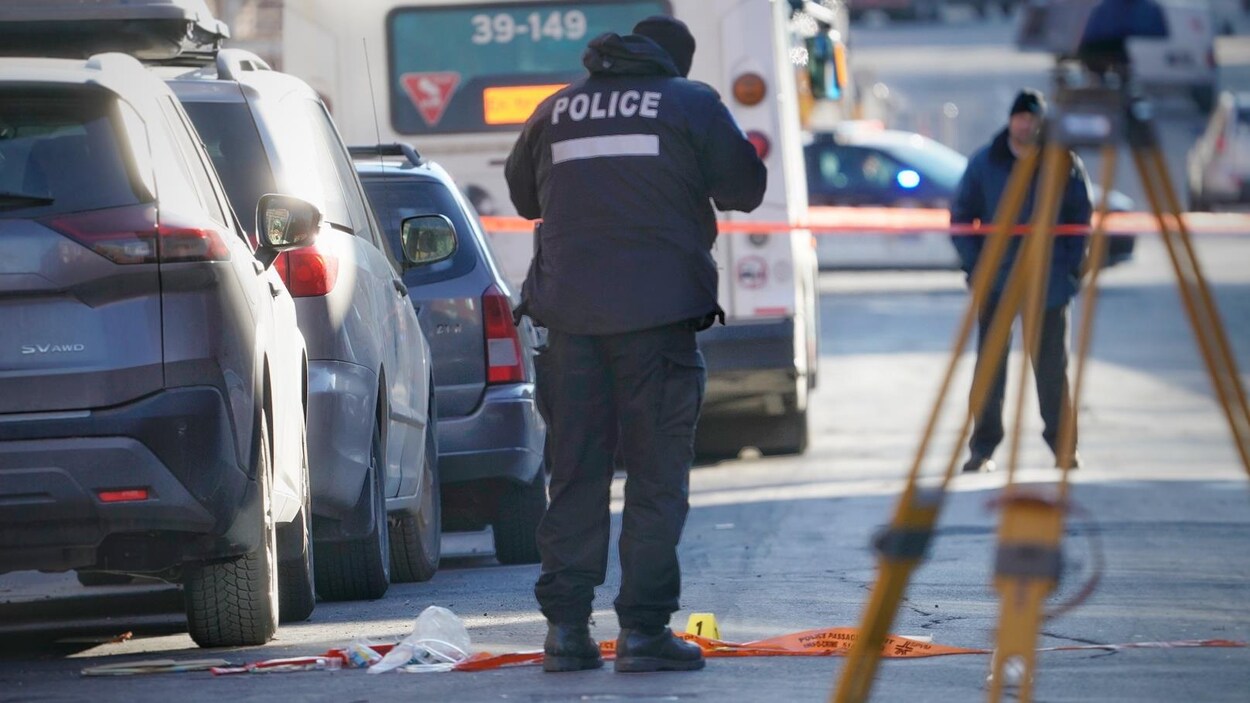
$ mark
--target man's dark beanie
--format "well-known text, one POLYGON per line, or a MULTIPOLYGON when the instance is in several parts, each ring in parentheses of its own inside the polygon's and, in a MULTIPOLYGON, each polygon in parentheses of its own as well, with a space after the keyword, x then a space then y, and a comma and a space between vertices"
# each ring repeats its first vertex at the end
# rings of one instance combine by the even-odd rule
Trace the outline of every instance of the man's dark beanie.
POLYGON ((668 16, 656 15, 642 20, 633 28, 633 33, 651 39, 664 49, 673 60, 681 76, 688 76, 691 68, 696 41, 685 23, 668 16))
POLYGON ((1040 118, 1045 116, 1046 106, 1044 98, 1040 92, 1032 89, 1026 89, 1020 91, 1015 98, 1009 114, 1012 115, 1025 112, 1030 113, 1040 118))

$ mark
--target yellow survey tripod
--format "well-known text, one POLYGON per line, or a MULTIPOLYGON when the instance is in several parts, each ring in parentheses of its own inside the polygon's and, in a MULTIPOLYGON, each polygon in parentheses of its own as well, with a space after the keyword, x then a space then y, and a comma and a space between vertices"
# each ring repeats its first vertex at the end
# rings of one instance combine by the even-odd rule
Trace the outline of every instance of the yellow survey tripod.
POLYGON ((972 294, 900 500, 889 525, 875 540, 879 573, 856 642, 846 661, 832 699, 838 703, 867 701, 884 643, 912 574, 923 559, 972 423, 984 408, 995 371, 1008 353, 1009 332, 1016 316, 1022 316, 1021 378, 1026 378, 1038 342, 1058 212, 1071 164, 1071 147, 1101 146, 1101 194, 1094 216, 1071 402, 1062 414, 1056 454, 1062 477, 1054 486, 1024 488, 1015 484, 1026 384, 1021 382, 1015 401, 1006 487, 998 503, 1002 512, 993 581, 1000 598, 999 628, 989 681, 989 701, 1000 701, 1006 686, 1018 686, 1017 698, 1031 701, 1037 639, 1046 598, 1057 586, 1062 568, 1061 546, 1075 444, 1076 418, 1098 293, 1098 280, 1107 252, 1105 221, 1114 178, 1118 143, 1127 143, 1171 261, 1182 301, 1243 465, 1250 475, 1250 408, 1214 300, 1204 278, 1157 140, 1149 102, 1131 92, 1127 66, 1101 67, 1097 72, 1074 60, 1060 60, 1055 70, 1055 109, 1046 124, 1043 145, 1017 160, 972 279, 972 294), (921 487, 919 478, 959 361, 991 288, 1040 161, 1041 167, 1031 222, 983 342, 961 433, 937 485, 921 487))

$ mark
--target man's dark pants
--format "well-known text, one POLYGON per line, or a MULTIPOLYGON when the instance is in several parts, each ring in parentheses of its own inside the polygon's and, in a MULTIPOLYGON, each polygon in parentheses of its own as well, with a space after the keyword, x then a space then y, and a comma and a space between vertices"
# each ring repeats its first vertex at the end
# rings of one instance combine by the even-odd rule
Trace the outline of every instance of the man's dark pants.
POLYGON ((688 511, 689 472, 693 459, 693 436, 705 388, 705 370, 692 323, 681 323, 624 334, 596 336, 574 335, 550 329, 548 348, 538 360, 538 391, 548 424, 548 450, 551 463, 550 506, 537 531, 543 569, 534 590, 545 618, 555 624, 583 624, 590 618, 595 587, 605 582, 610 532, 609 497, 617 439, 627 473, 622 530, 619 544, 622 570, 621 585, 615 605, 621 627, 651 631, 663 628, 679 607, 680 581, 677 546, 688 511))
MULTIPOLYGON (((1056 447, 1062 414, 1067 412, 1070 406, 1067 375, 1069 304, 1044 310, 1038 353, 1032 362, 1040 410, 1044 425, 1043 438, 1054 452, 1056 447)), ((969 447, 974 457, 989 457, 1004 437, 1003 410, 1006 381, 1006 353, 992 382, 982 415, 976 420, 969 447)), ((998 302, 997 296, 993 296, 980 313, 978 336, 978 366, 989 361, 983 360, 981 354, 998 302)))

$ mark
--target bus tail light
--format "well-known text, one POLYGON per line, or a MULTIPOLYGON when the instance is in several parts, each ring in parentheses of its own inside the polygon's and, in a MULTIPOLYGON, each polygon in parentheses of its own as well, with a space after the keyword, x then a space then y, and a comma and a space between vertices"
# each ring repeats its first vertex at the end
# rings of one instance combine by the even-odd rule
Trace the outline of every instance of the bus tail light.
POLYGON ((746 133, 747 139, 755 149, 761 160, 766 159, 771 150, 771 144, 766 135, 759 131, 755 130, 751 130, 746 133))

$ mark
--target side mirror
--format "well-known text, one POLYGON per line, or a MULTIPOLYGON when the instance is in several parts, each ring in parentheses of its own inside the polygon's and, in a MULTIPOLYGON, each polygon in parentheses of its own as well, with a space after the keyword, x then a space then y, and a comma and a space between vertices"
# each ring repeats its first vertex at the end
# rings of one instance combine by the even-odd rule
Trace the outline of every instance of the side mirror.
POLYGON ((454 226, 446 216, 434 214, 409 217, 402 221, 401 234, 404 257, 409 264, 418 266, 436 263, 450 258, 457 250, 457 236, 454 226))
POLYGON ((256 256, 267 268, 281 252, 307 246, 313 242, 320 227, 322 216, 320 210, 313 204, 294 196, 275 194, 265 194, 258 201, 256 216, 256 231, 259 242, 256 256))

